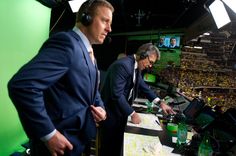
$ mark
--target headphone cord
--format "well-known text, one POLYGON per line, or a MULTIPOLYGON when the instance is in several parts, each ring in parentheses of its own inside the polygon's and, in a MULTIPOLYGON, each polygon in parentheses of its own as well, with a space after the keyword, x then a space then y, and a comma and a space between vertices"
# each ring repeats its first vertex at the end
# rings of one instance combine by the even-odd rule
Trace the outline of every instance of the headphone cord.
POLYGON ((51 32, 58 23, 60 19, 61 19, 65 12, 66 8, 65 8, 57 20, 52 27, 49 32, 51 33, 51 32))

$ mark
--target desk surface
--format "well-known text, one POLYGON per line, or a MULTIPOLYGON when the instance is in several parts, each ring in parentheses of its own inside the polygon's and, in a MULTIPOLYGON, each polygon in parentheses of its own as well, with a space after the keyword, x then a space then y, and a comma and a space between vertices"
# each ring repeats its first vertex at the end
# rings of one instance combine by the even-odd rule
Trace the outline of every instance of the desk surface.
MULTIPOLYGON (((155 127, 156 126, 150 128, 141 126, 131 126, 128 122, 127 124, 124 136, 124 156, 130 156, 136 152, 135 156, 136 155, 142 155, 142 156, 146 155, 146 154, 150 156, 150 148, 151 149, 155 149, 155 154, 151 154, 152 155, 177 155, 177 153, 179 153, 174 150, 175 145, 176 144, 172 142, 172 136, 167 131, 166 126, 161 123, 160 127, 161 126, 162 130, 159 129, 155 127)), ((154 124, 158 125, 157 124, 154 119, 157 118, 158 120, 158 117, 153 114, 147 114, 139 113, 141 117, 141 120, 147 120, 147 118, 150 120, 154 120, 154 124), (150 116, 154 116, 156 117, 154 118, 150 118, 150 116)), ((149 121, 150 123, 153 121, 149 121)))
MULTIPOLYGON (((127 145, 127 138, 130 143, 135 142, 135 144, 133 144, 133 149, 134 151, 136 146, 138 145, 139 149, 135 149, 141 154, 137 154, 140 155, 146 155, 141 152, 141 151, 145 151, 146 144, 153 144, 153 141, 150 140, 155 140, 156 144, 154 146, 160 147, 160 145, 156 142, 160 142, 162 149, 166 150, 170 153, 163 152, 165 153, 160 154, 159 152, 159 155, 179 155, 183 152, 182 149, 178 149, 175 142, 174 144, 173 141, 173 137, 176 141, 176 134, 174 134, 167 130, 166 125, 161 122, 160 121, 160 126, 162 130, 151 128, 139 126, 132 126, 128 121, 126 128, 125 127, 124 143, 124 156, 132 156, 133 152, 130 155, 126 153, 125 152, 127 152, 125 146, 129 146, 128 147, 132 149, 129 145, 127 145), (143 146, 143 150, 140 151, 140 150, 140 146, 143 146)), ((141 114, 147 114, 147 106, 145 105, 146 99, 136 99, 134 102, 133 109, 134 107, 135 111, 141 114)), ((154 114, 158 113, 159 108, 154 106, 153 110, 153 114, 151 114, 157 118, 159 118, 154 114)), ((191 139, 192 133, 188 133, 189 139, 191 139)), ((148 115, 144 115, 144 118, 148 117, 146 116, 148 115)), ((158 124, 154 122, 150 124, 158 124)), ((147 120, 148 119, 141 119, 143 120, 147 120)), ((148 120, 153 120, 154 119, 150 119, 148 120)))

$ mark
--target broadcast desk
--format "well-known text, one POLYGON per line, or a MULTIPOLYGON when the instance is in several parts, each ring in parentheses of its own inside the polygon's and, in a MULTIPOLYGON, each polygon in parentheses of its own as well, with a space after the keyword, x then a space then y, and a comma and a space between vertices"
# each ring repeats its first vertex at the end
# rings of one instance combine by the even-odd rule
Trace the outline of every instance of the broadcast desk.
POLYGON ((151 114, 146 114, 140 113, 143 122, 147 122, 140 126, 136 126, 128 121, 124 136, 124 156, 146 156, 144 155, 150 156, 154 155, 152 156, 160 155, 158 156, 167 155, 178 155, 175 153, 171 153, 174 149, 176 143, 172 143, 172 136, 167 132, 166 128, 163 124, 159 125, 156 122, 156 118, 158 121, 158 119, 155 115, 151 114), (145 124, 152 124, 157 126, 153 126, 147 127, 149 126, 145 124))
POLYGON ((140 108, 139 105, 135 104, 134 108, 136 109, 134 110, 140 110, 136 112, 141 112, 140 109, 142 113, 139 113, 142 121, 142 123, 138 125, 132 124, 128 118, 128 120, 124 136, 124 142, 123 146, 124 146, 123 150, 124 156, 176 156, 180 156, 179 151, 176 147, 176 143, 172 143, 176 141, 176 134, 171 133, 166 129, 166 125, 159 121, 158 117, 155 114, 147 113, 143 110, 146 110, 145 106, 141 105, 140 104, 140 108))

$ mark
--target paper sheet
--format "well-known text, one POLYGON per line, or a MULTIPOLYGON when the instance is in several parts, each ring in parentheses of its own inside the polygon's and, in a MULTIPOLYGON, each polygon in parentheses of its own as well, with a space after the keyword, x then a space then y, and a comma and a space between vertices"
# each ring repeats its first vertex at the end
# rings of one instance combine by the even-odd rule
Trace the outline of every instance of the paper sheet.
POLYGON ((172 153, 173 149, 173 148, 167 146, 163 146, 160 141, 158 136, 151 136, 136 134, 128 133, 124 133, 124 156, 179 156, 181 155, 172 153))
POLYGON ((161 149, 162 151, 162 146, 161 144, 158 136, 151 136, 128 133, 125 133, 124 136, 124 156, 153 156, 160 155, 161 149))
POLYGON ((161 123, 160 122, 158 118, 158 117, 153 114, 148 114, 138 113, 141 119, 141 123, 139 124, 135 124, 131 123, 131 119, 129 116, 127 124, 128 126, 137 127, 148 129, 160 131, 162 130, 162 127, 157 123, 161 123))

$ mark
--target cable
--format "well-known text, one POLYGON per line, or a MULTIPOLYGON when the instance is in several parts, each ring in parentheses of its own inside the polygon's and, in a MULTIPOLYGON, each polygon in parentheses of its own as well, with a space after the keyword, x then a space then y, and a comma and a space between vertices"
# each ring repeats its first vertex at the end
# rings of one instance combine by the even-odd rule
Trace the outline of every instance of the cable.
POLYGON ((58 23, 61 18, 64 14, 66 10, 66 8, 65 8, 57 20, 52 27, 49 32, 51 33, 51 32, 58 23))

